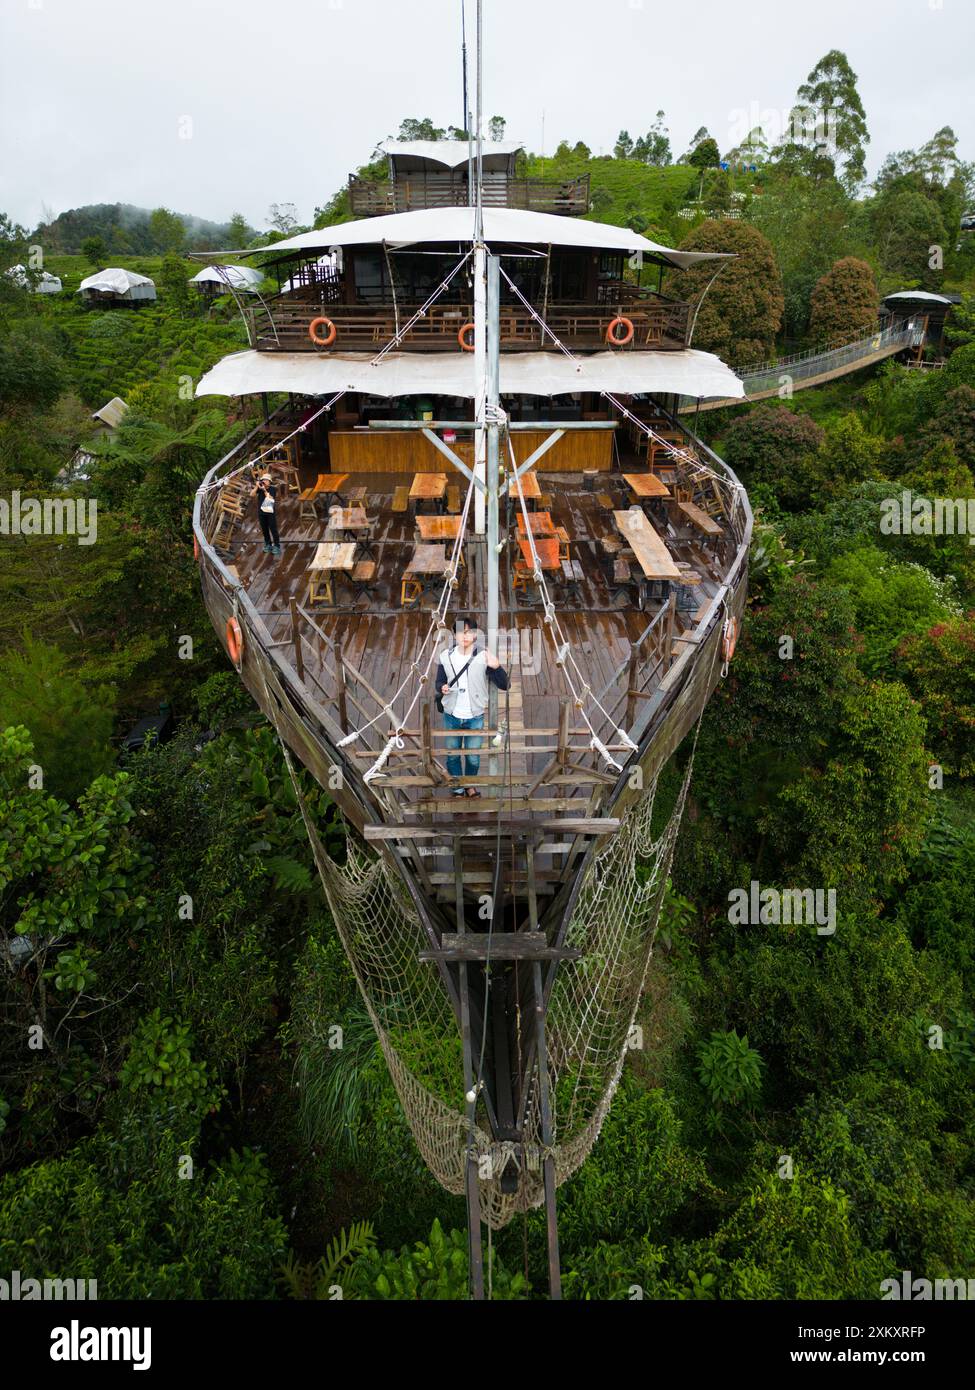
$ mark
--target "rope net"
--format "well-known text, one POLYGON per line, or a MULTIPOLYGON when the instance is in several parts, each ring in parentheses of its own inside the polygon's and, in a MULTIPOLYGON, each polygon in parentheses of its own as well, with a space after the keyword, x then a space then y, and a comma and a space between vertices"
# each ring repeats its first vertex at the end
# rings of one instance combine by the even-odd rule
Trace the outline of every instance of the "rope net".
MULTIPOLYGON (((536 1061, 530 1077, 522 1146, 495 1142, 481 1122, 471 1128, 465 1113, 462 1043, 454 1011, 436 966, 417 957, 431 944, 403 882, 386 857, 367 855, 349 840, 347 865, 339 866, 328 856, 299 794, 299 802, 332 915, 374 1026, 396 1091, 423 1159, 442 1186, 453 1194, 464 1194, 467 1151, 473 1149, 479 1173, 482 1216, 494 1230, 503 1227, 515 1213, 543 1203, 542 1160, 551 1152, 560 1184, 581 1166, 595 1143, 620 1078, 653 947, 659 913, 694 764, 692 754, 671 816, 657 839, 651 834, 656 782, 626 811, 619 829, 590 860, 563 943, 583 954, 559 964, 547 1011, 547 1038, 554 1142, 550 1150, 542 1148, 536 1061), (515 1193, 502 1192, 501 1175, 509 1163, 524 1170, 515 1193)), ((534 1028, 531 992, 522 988, 520 1029, 529 1038, 534 1028)))

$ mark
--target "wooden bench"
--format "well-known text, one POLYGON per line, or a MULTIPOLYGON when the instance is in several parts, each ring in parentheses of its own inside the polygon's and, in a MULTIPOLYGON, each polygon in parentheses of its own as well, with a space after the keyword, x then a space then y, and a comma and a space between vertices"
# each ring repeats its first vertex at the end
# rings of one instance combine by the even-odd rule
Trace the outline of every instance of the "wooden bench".
POLYGON ((556 526, 555 530, 557 539, 559 540, 559 559, 563 562, 568 562, 571 560, 570 547, 570 537, 566 528, 562 526, 556 526))
POLYGON ((409 488, 404 485, 395 487, 392 504, 392 511, 395 513, 407 513, 409 505, 409 488))
POLYGON ((616 504, 608 493, 604 492, 599 492, 596 498, 598 504, 603 508, 609 510, 614 509, 616 504))
POLYGON ((452 515, 458 515, 461 509, 460 488, 458 484, 450 484, 447 489, 446 502, 447 512, 452 515))
POLYGON ((537 499, 537 509, 541 511, 550 511, 553 504, 553 497, 551 493, 540 492, 537 499))
POLYGON ((354 602, 364 596, 368 597, 375 580, 377 571, 377 563, 371 559, 362 559, 357 561, 351 573, 351 580, 354 590, 354 602))
POLYGON ((367 489, 365 485, 358 485, 348 490, 346 505, 350 507, 355 506, 362 505, 365 500, 367 493, 367 489))
POLYGON ((612 577, 615 584, 629 583, 632 579, 631 568, 629 561, 622 557, 616 557, 612 563, 612 577))

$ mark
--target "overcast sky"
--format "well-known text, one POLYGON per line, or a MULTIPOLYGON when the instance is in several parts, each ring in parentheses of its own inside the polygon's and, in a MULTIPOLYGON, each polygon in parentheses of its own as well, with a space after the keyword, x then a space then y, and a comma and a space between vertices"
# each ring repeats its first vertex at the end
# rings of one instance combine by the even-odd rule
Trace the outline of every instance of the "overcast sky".
MULTIPOLYGON (((293 201, 305 222, 406 115, 429 116, 438 124, 461 123, 460 0, 0 0, 0 209, 31 228, 46 215, 89 203, 126 202, 149 208, 162 205, 222 222, 239 209, 254 226, 265 227, 270 202, 293 201)), ((703 124, 727 150, 743 125, 775 123, 816 61, 833 46, 845 51, 857 75, 871 136, 867 165, 873 174, 888 151, 920 145, 945 123, 955 128, 963 157, 975 159, 974 0, 738 0, 677 0, 485 0, 485 113, 507 116, 507 136, 542 150, 550 153, 560 139, 583 140, 597 153, 610 151, 621 126, 634 135, 647 130, 658 107, 665 110, 675 157, 703 124)), ((469 45, 472 50, 474 0, 468 0, 469 45)))

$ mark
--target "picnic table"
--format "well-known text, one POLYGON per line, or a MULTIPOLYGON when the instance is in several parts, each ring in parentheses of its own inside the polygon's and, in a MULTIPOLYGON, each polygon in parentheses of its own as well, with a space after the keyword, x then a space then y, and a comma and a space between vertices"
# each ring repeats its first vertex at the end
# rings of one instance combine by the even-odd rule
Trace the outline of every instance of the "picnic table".
POLYGON ((316 503, 321 496, 338 499, 339 491, 350 476, 346 473, 323 473, 318 475, 315 484, 299 492, 299 519, 317 520, 316 503))
POLYGON ((421 542, 442 542, 455 540, 460 533, 461 516, 448 515, 421 515, 416 517, 416 526, 421 542))
MULTIPOLYGON (((532 535, 536 537, 556 536, 556 529, 550 512, 544 511, 529 513, 528 520, 532 535)), ((520 536, 527 536, 528 530, 526 523, 525 514, 520 512, 517 519, 520 536)))
POLYGON ((617 529, 630 546, 642 572, 639 590, 639 607, 643 609, 649 591, 648 586, 660 585, 660 597, 669 596, 669 582, 681 580, 681 572, 666 546, 641 508, 633 506, 626 510, 614 510, 613 515, 617 529))
POLYGON ((669 490, 664 482, 656 475, 652 473, 642 473, 640 474, 622 474, 623 478, 637 498, 641 499, 665 497, 670 497, 669 490))
POLYGON ((355 568, 356 542, 323 542, 318 544, 309 567, 309 577, 308 600, 309 606, 317 602, 334 603, 333 572, 350 572, 355 568))
POLYGON ((417 473, 414 477, 410 488, 409 497, 411 505, 415 506, 419 501, 432 501, 438 504, 442 502, 447 490, 447 476, 443 473, 417 473))
POLYGON ((401 603, 404 607, 422 597, 424 588, 432 579, 446 577, 449 562, 443 545, 422 543, 415 546, 413 554, 403 572, 401 586, 401 603))

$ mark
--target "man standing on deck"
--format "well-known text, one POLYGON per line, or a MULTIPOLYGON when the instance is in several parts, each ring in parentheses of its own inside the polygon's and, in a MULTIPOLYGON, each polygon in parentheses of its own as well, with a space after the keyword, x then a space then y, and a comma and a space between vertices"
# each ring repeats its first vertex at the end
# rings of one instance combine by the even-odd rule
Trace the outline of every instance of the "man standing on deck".
MULTIPOLYGON (((456 637, 454 646, 443 650, 437 670, 436 687, 441 699, 445 729, 450 730, 482 730, 489 694, 489 682, 502 690, 508 689, 508 676, 497 657, 488 651, 477 648, 477 624, 472 617, 458 617, 455 626, 456 637)), ((482 747, 482 738, 459 734, 447 740, 447 748, 457 750, 465 748, 464 776, 477 777, 480 765, 480 756, 468 750, 482 747)), ((461 758, 457 751, 447 756, 447 770, 454 779, 461 776, 461 758)), ((480 797, 480 791, 473 785, 455 787, 454 796, 480 797)))

